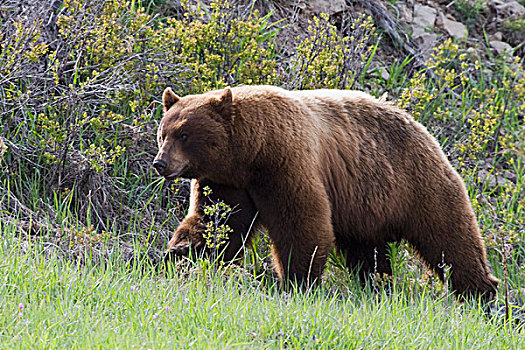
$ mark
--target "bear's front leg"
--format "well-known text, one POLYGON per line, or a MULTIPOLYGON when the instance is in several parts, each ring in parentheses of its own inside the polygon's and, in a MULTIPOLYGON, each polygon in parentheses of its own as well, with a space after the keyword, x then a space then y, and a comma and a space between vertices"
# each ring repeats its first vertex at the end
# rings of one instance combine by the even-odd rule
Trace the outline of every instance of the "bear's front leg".
POLYGON ((170 260, 176 257, 182 257, 190 255, 190 250, 191 248, 194 254, 198 254, 206 247, 206 242, 204 238, 205 226, 199 214, 190 212, 179 225, 167 245, 167 248, 165 252, 165 260, 170 260))
POLYGON ((295 282, 305 286, 319 279, 323 271, 327 258, 334 243, 334 237, 329 200, 321 181, 316 181, 314 177, 294 178, 287 181, 286 177, 277 177, 279 181, 273 182, 271 186, 267 186, 268 176, 263 186, 255 186, 249 192, 254 201, 259 213, 262 225, 268 229, 272 245, 272 254, 277 272, 284 283, 288 281, 295 282))
POLYGON ((207 246, 206 233, 206 223, 212 218, 207 218, 204 213, 204 207, 221 201, 228 205, 232 210, 228 220, 224 223, 232 229, 228 236, 224 246, 217 251, 223 261, 232 261, 242 257, 242 248, 250 242, 251 234, 256 216, 256 210, 246 191, 212 183, 205 180, 201 181, 193 180, 191 188, 190 205, 187 215, 181 223, 168 243, 165 255, 165 261, 177 257, 188 256, 191 250, 194 255, 209 254, 212 250, 207 246), (205 195, 205 191, 210 193, 205 195))

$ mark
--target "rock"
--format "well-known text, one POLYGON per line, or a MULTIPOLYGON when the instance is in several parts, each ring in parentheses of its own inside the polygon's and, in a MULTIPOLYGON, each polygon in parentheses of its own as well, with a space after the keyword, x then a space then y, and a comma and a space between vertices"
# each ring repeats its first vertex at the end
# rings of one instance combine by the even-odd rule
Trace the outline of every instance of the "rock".
POLYGON ((413 21, 413 12, 412 10, 408 8, 407 4, 403 2, 396 2, 395 6, 397 6, 398 11, 399 15, 399 19, 403 22, 408 23, 412 23, 413 21))
POLYGON ((434 8, 416 3, 414 7, 413 24, 424 29, 428 27, 433 27, 436 19, 437 12, 434 8))
POLYGON ((488 187, 489 189, 493 189, 498 185, 496 177, 493 174, 486 170, 481 170, 478 174, 478 179, 483 183, 488 183, 488 187))
POLYGON ((479 180, 483 182, 488 184, 488 188, 490 189, 494 189, 499 186, 512 186, 513 184, 512 180, 506 178, 506 177, 496 173, 493 171, 483 170, 478 171, 478 176, 479 180))
POLYGON ((347 7, 345 0, 310 0, 309 5, 312 11, 317 14, 324 13, 331 15, 344 11, 347 7))
POLYGON ((388 81, 390 77, 390 75, 387 69, 385 68, 384 67, 381 71, 381 77, 386 81, 388 81))
POLYGON ((499 32, 497 32, 493 34, 488 36, 489 41, 502 41, 503 36, 501 32, 497 31, 499 32))
POLYGON ((430 53, 430 52, 435 45, 437 40, 437 34, 433 33, 428 33, 424 32, 415 38, 418 43, 420 48, 423 52, 423 56, 427 57, 426 53, 427 54, 430 53))
POLYGON ((490 46, 500 55, 502 55, 506 52, 508 53, 512 53, 513 49, 512 46, 505 42, 496 40, 494 40, 489 42, 490 46))
POLYGON ((462 39, 467 37, 467 28, 462 23, 449 19, 442 15, 441 17, 443 29, 452 37, 456 38, 457 39, 462 39))
POLYGON ((517 177, 515 173, 508 171, 504 171, 503 174, 504 177, 513 183, 516 183, 517 179, 517 177))
POLYGON ((497 12, 497 18, 503 20, 507 19, 511 19, 520 17, 525 16, 525 6, 521 5, 518 1, 513 0, 509 1, 499 0, 491 0, 490 4, 497 12))
POLYGON ((493 73, 493 71, 492 70, 488 68, 483 68, 481 72, 482 72, 483 76, 488 79, 492 79, 493 73))
POLYGON ((412 24, 412 37, 416 39, 425 36, 423 41, 428 42, 429 36, 425 35, 428 28, 433 28, 436 20, 437 12, 434 8, 416 3, 414 6, 414 12, 412 24))

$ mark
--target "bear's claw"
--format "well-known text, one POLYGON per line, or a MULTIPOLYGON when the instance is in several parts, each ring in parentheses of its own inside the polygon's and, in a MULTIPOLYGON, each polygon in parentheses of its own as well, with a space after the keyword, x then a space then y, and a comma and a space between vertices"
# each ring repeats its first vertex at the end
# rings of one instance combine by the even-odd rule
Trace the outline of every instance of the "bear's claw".
POLYGON ((189 254, 190 246, 191 245, 187 242, 183 243, 180 243, 174 246, 167 249, 164 253, 164 261, 169 261, 177 257, 187 257, 189 254))

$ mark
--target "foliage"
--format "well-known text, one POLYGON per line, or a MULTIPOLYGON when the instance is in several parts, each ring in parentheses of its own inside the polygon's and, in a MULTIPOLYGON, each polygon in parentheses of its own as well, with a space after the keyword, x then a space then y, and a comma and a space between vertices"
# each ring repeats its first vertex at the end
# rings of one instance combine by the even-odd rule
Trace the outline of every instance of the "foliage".
MULTIPOLYGON (((95 230, 118 231, 137 225, 147 230, 156 222, 162 222, 167 226, 175 226, 185 207, 166 199, 170 187, 154 181, 149 164, 154 152, 154 134, 161 112, 160 105, 154 102, 166 86, 173 86, 180 94, 197 93, 234 84, 279 84, 290 87, 298 83, 305 87, 321 86, 314 79, 329 87, 350 87, 356 85, 372 59, 377 42, 370 18, 360 17, 343 28, 351 36, 341 36, 325 16, 309 28, 308 39, 302 43, 299 37, 297 53, 284 62, 277 54, 274 38, 280 32, 276 23, 270 23, 270 15, 260 17, 255 10, 241 12, 228 2, 212 1, 208 9, 186 5, 187 10, 181 18, 159 18, 143 8, 144 2, 133 1, 65 0, 51 28, 42 18, 51 16, 44 3, 37 5, 31 14, 21 17, 8 17, 1 25, 0 82, 3 104, 0 111, 2 123, 0 131, 7 149, 2 166, 8 178, 2 177, 3 188, 13 190, 13 196, 26 205, 24 217, 38 217, 39 228, 53 228, 56 210, 51 210, 47 218, 35 214, 50 207, 36 198, 57 196, 57 201, 66 201, 77 214, 72 221, 86 229, 92 224, 95 230), (137 219, 136 212, 148 212, 147 218, 137 219), (323 71, 319 77, 314 71, 323 71), (154 187, 162 192, 150 191, 154 187)), ((2 204, 11 217, 16 215, 12 207, 2 204)))
POLYGON ((516 18, 518 19, 510 20, 506 20, 505 23, 505 27, 516 31, 525 32, 525 19, 516 18))
POLYGON ((478 18, 482 15, 487 8, 488 4, 488 0, 458 0, 454 2, 454 6, 459 12, 461 16, 468 26, 473 26, 478 18))
MULTIPOLYGON (((275 33, 265 18, 259 18, 256 13, 250 13, 244 18, 237 18, 235 10, 229 3, 213 2, 209 14, 200 9, 188 12, 183 19, 170 18, 160 19, 141 8, 139 2, 80 0, 65 0, 56 21, 56 35, 47 41, 42 38, 46 28, 36 9, 33 18, 19 19, 13 18, 1 26, 2 49, 0 53, 0 92, 3 101, 0 132, 8 149, 3 166, 6 172, 21 180, 14 194, 25 203, 28 191, 23 178, 34 176, 35 165, 43 196, 57 195, 65 200, 64 194, 71 195, 71 204, 79 208, 79 220, 87 225, 88 217, 96 220, 95 227, 108 231, 127 228, 136 209, 159 213, 141 221, 143 230, 150 227, 154 221, 165 221, 166 212, 158 211, 158 195, 152 203, 151 192, 152 175, 149 164, 155 147, 154 138, 156 124, 160 116, 160 105, 151 101, 158 98, 166 86, 173 86, 182 94, 218 88, 241 81, 245 83, 268 83, 276 73, 272 39, 275 33)), ((179 211, 167 221, 173 226, 179 211)), ((32 211, 42 210, 41 205, 27 208, 32 211)))
POLYGON ((377 48, 378 41, 376 32, 372 22, 372 18, 362 15, 357 18, 343 30, 348 35, 341 35, 334 24, 330 24, 328 15, 313 18, 308 27, 307 37, 297 44, 296 54, 291 61, 291 71, 294 79, 289 78, 288 87, 303 89, 330 88, 349 89, 353 88, 369 66, 377 48))
POLYGON ((204 206, 203 211, 205 216, 204 219, 206 223, 204 237, 206 241, 207 248, 211 249, 213 253, 211 258, 216 257, 221 248, 228 242, 228 237, 233 231, 227 223, 233 209, 222 201, 213 201, 210 197, 212 190, 208 187, 204 187, 203 192, 204 196, 207 197, 210 203, 204 206))
MULTIPOLYGON (((524 261, 520 247, 525 237, 525 195, 524 182, 525 128, 522 121, 525 110, 525 72, 522 58, 496 60, 496 69, 492 76, 487 76, 487 68, 477 55, 469 55, 466 50, 450 40, 436 47, 427 64, 427 69, 415 74, 401 94, 398 104, 410 110, 415 118, 430 126, 445 144, 451 158, 467 182, 473 206, 476 211, 485 241, 490 250, 498 253, 498 259, 505 264, 508 256, 512 261, 524 261), (503 257, 503 252, 511 252, 507 257, 503 257)), ((492 266, 501 272, 502 267, 499 263, 492 266)))
POLYGON ((277 32, 268 22, 270 16, 259 17, 257 11, 248 13, 247 16, 239 18, 232 4, 228 2, 214 1, 210 4, 209 18, 206 18, 206 12, 198 5, 196 9, 186 13, 184 20, 168 19, 167 24, 170 33, 186 33, 180 37, 180 44, 174 53, 183 57, 188 69, 182 76, 191 81, 190 93, 199 93, 232 85, 243 84, 269 84, 275 80, 276 58, 274 54, 274 44, 272 39, 277 32))

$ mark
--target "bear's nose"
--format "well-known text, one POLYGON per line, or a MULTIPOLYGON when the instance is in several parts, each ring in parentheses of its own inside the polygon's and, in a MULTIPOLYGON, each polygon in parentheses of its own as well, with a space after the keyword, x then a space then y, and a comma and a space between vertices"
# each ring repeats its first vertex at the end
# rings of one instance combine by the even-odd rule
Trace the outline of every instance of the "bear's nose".
POLYGON ((156 160, 154 160, 153 165, 153 166, 157 171, 160 174, 166 169, 167 165, 167 164, 164 160, 160 159, 156 160))

